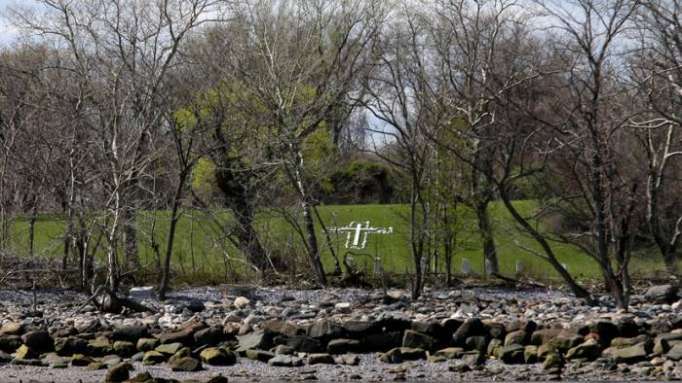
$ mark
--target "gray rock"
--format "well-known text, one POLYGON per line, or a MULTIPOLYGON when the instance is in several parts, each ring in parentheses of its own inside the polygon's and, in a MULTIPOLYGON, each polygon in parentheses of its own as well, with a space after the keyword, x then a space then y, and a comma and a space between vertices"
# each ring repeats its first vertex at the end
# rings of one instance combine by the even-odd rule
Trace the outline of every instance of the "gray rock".
POLYGON ((330 341, 327 346, 327 351, 331 354, 343 354, 351 352, 359 352, 361 349, 361 345, 360 341, 352 339, 345 339, 335 339, 330 341))
POLYGON ((402 343, 402 347, 415 348, 419 348, 427 350, 432 350, 436 347, 437 343, 436 339, 426 334, 411 330, 406 330, 403 337, 402 343))
POLYGON ((105 382, 121 382, 125 381, 129 379, 129 372, 134 369, 130 363, 124 362, 111 367, 108 370, 105 377, 105 382))
POLYGON ((268 365, 275 367, 295 367, 303 365, 302 359, 293 356, 285 355, 276 355, 268 361, 268 365))
POLYGON ((678 361, 682 360, 682 343, 679 343, 675 345, 665 354, 666 358, 667 358, 674 361, 678 361))
POLYGON ((498 352, 498 356, 500 360, 507 364, 521 364, 525 363, 524 354, 525 349, 523 345, 513 344, 511 345, 502 347, 498 352))
POLYGON ((678 300, 678 287, 672 284, 653 286, 646 291, 644 296, 645 300, 650 303, 660 303, 658 304, 666 303, 670 304, 678 300))

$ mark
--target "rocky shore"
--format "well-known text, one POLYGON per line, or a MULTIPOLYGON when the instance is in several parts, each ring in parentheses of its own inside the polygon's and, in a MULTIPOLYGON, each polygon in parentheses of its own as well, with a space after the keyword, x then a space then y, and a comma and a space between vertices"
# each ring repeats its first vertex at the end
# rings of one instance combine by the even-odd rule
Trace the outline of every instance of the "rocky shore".
POLYGON ((104 314, 88 306, 78 311, 86 297, 73 292, 43 291, 37 293, 37 307, 33 307, 32 294, 0 290, 0 380, 10 382, 102 382, 157 382, 172 381, 203 382, 298 381, 305 380, 338 381, 368 381, 523 380, 530 381, 565 380, 663 380, 682 379, 682 301, 673 286, 656 286, 635 297, 629 312, 617 311, 606 296, 594 307, 556 290, 510 290, 490 288, 427 290, 423 298, 412 302, 406 292, 350 289, 306 290, 271 289, 241 286, 224 286, 182 290, 163 303, 154 300, 149 289, 134 289, 129 296, 157 312, 104 314))

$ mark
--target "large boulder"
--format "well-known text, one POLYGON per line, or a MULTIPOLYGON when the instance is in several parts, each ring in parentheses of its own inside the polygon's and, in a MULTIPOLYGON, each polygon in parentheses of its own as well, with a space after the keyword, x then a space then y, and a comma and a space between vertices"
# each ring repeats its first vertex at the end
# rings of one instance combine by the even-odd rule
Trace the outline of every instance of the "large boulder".
POLYGON ((427 354, 425 350, 417 348, 397 347, 399 348, 394 348, 380 355, 379 358, 380 361, 386 363, 401 363, 405 361, 422 360, 427 358, 427 354))
POLYGON ((205 323, 199 322, 196 322, 188 324, 181 329, 177 331, 164 332, 155 336, 159 339, 161 344, 176 343, 181 343, 189 346, 193 344, 194 338, 193 336, 195 332, 200 330, 206 327, 205 323))
POLYGON ((59 338, 55 339, 54 346, 55 351, 58 355, 63 356, 69 356, 75 354, 86 354, 88 351, 88 343, 86 340, 76 337, 68 337, 64 338, 59 338))
POLYGON ((189 356, 184 356, 186 357, 181 357, 173 360, 169 362, 169 367, 170 365, 172 371, 194 372, 203 369, 200 361, 194 358, 189 356))
POLYGON ((201 360, 205 363, 209 365, 220 366, 226 366, 235 364, 237 360, 236 355, 233 353, 221 348, 211 347, 205 349, 201 351, 200 356, 201 360))
POLYGON ((486 328, 482 321, 478 318, 470 318, 465 321, 454 333, 452 337, 453 342, 457 346, 464 346, 467 338, 474 336, 488 335, 487 334, 486 328))
POLYGON ((217 326, 212 326, 196 331, 193 336, 194 340, 194 344, 198 347, 205 346, 214 346, 226 340, 226 337, 224 333, 222 328, 217 326))
POLYGON ((117 341, 126 341, 135 343, 141 338, 149 337, 149 334, 147 326, 141 325, 125 325, 114 328, 112 335, 112 340, 117 341))
POLYGON ((342 338, 331 340, 327 345, 327 351, 331 354, 343 354, 351 352, 361 352, 361 342, 357 340, 353 339, 348 339, 342 338))
POLYGON ((412 330, 406 330, 403 337, 402 343, 402 347, 413 348, 419 348, 427 350, 432 350, 436 347, 438 343, 437 339, 431 336, 424 333, 419 332, 412 330))
POLYGON ((665 354, 666 358, 674 361, 678 361, 682 360, 682 343, 677 343, 679 344, 676 344, 665 354))
POLYGON ((498 356, 500 360, 507 364, 523 364, 525 361, 524 354, 525 350, 524 346, 517 344, 514 344, 500 348, 498 352, 498 356))
POLYGON ((600 356, 602 349, 600 344, 594 339, 589 339, 581 344, 572 348, 570 348, 566 354, 566 359, 570 360, 579 359, 592 360, 596 359, 600 356))
POLYGON ((129 372, 134 369, 130 363, 124 362, 125 363, 120 363, 113 366, 109 368, 106 374, 105 378, 105 382, 109 383, 118 382, 123 382, 129 379, 129 372))
POLYGON ((241 336, 237 336, 238 343, 237 352, 243 352, 247 350, 254 349, 269 349, 274 346, 273 341, 271 334, 267 334, 263 331, 257 331, 241 336))
POLYGON ((308 328, 307 331, 307 335, 317 339, 324 343, 331 341, 333 339, 343 338, 345 333, 344 329, 341 325, 331 320, 327 319, 324 319, 313 322, 308 328))
POLYGON ((630 364, 640 362, 646 360, 650 349, 650 345, 644 342, 632 346, 621 348, 615 349, 610 353, 616 363, 626 363, 630 364))
POLYGON ((669 284, 665 285, 651 286, 646 292, 644 296, 645 300, 650 303, 659 303, 657 304, 673 303, 679 299, 678 294, 678 288, 676 285, 669 284))
POLYGON ((39 330, 28 332, 21 336, 22 342, 30 348, 42 353, 52 351, 54 348, 54 342, 52 338, 47 331, 39 330))

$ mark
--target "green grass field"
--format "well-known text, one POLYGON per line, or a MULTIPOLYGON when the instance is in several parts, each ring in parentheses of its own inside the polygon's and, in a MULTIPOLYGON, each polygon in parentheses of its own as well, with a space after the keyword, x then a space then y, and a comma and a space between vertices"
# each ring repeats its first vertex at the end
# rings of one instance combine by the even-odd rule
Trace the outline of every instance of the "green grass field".
MULTIPOLYGON (((249 276, 240 254, 221 233, 219 222, 225 223, 231 219, 229 213, 219 211, 210 216, 202 212, 185 211, 179 223, 173 254, 173 269, 180 280, 196 283, 214 283, 229 282, 249 276)), ((395 232, 390 235, 371 235, 364 253, 381 257, 384 269, 390 272, 403 273, 412 269, 409 245, 408 207, 404 205, 345 205, 341 206, 320 206, 320 214, 328 227, 344 226, 353 221, 370 221, 373 226, 392 226, 395 232)), ((527 274, 542 280, 557 279, 554 270, 546 263, 522 248, 540 249, 535 243, 517 231, 511 218, 501 204, 491 204, 501 270, 508 275, 514 274, 517 261, 521 261, 527 274)), ((266 246, 283 259, 303 256, 300 239, 292 228, 278 213, 264 212, 258 216, 257 227, 266 246)), ((164 253, 169 213, 164 211, 142 213, 138 217, 138 246, 143 264, 153 271, 157 258, 151 246, 152 235, 164 253)), ((467 259, 475 271, 480 273, 482 269, 482 253, 475 220, 471 211, 461 208, 458 217, 457 247, 453 267, 455 273, 460 271, 463 259, 467 259)), ((36 226, 35 252, 42 257, 57 257, 63 255, 64 222, 58 216, 40 216, 36 226)), ((554 250, 569 271, 580 279, 600 277, 595 262, 570 245, 554 244, 554 250)), ((633 260, 631 269, 634 275, 647 276, 665 272, 656 251, 641 251, 633 260)), ((12 228, 12 247, 19 254, 28 254, 28 221, 20 218, 14 221, 12 228)), ((333 262, 325 236, 318 226, 319 239, 325 266, 328 271, 333 270, 333 262)), ((332 235, 332 245, 340 255, 344 253, 345 236, 332 235)), ((518 209, 528 215, 533 209, 533 201, 516 201, 518 209)), ((368 269, 372 268, 372 257, 356 256, 354 261, 368 269)), ((442 260, 438 270, 443 271, 442 260)))

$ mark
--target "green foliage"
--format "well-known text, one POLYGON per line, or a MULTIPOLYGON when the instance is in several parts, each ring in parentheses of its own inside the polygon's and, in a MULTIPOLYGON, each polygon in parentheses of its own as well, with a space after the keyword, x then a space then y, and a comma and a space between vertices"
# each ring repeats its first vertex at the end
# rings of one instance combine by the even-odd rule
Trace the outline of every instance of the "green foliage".
POLYGON ((200 158, 197 162, 193 170, 191 184, 194 191, 201 197, 206 200, 212 197, 219 191, 215 175, 215 164, 209 158, 200 158))

